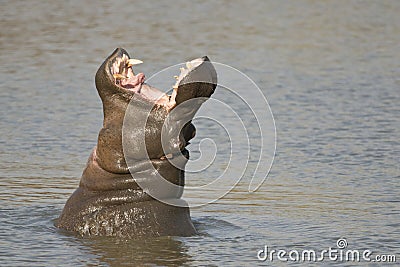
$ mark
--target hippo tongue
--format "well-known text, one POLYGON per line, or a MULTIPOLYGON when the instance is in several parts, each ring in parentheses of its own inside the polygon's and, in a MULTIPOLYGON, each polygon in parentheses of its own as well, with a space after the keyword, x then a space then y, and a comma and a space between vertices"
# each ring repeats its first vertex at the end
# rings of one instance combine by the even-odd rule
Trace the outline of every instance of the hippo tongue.
MULTIPOLYGON (((122 79, 120 85, 124 88, 129 89, 133 89, 136 91, 140 91, 141 85, 144 83, 145 77, 143 73, 139 73, 139 74, 135 76, 133 74, 126 79, 122 79)), ((131 69, 129 71, 133 73, 131 69)))

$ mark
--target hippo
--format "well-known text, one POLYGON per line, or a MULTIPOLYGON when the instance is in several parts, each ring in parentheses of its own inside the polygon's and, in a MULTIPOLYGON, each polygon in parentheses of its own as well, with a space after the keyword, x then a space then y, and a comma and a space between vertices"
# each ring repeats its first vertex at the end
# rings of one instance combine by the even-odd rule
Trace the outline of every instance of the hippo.
POLYGON ((143 62, 133 58, 122 48, 117 48, 100 66, 95 76, 95 84, 103 105, 103 126, 99 133, 97 143, 90 155, 80 180, 79 186, 68 199, 59 217, 55 223, 56 227, 85 236, 112 236, 132 238, 139 237, 178 236, 188 236, 196 234, 196 230, 191 220, 189 206, 181 197, 185 183, 185 165, 190 156, 186 147, 194 136, 196 130, 192 122, 193 117, 203 103, 214 93, 217 82, 217 72, 207 56, 195 59, 186 63, 186 67, 181 68, 170 95, 146 83, 144 73, 133 73, 134 66, 143 62))

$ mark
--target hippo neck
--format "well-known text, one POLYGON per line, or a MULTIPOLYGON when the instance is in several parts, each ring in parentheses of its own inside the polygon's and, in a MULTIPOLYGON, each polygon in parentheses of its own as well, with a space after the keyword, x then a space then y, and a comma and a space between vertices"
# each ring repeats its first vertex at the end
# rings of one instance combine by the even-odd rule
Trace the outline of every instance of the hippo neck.
POLYGON ((138 180, 141 185, 148 183, 152 183, 157 182, 157 177, 161 177, 171 183, 180 186, 182 189, 181 191, 166 192, 165 198, 181 198, 184 182, 184 171, 179 169, 174 166, 167 160, 147 160, 139 161, 133 166, 129 168, 130 173, 124 174, 110 172, 104 169, 98 164, 97 151, 97 147, 95 147, 92 152, 89 158, 80 182, 80 188, 92 192, 114 192, 113 195, 118 195, 122 194, 131 196, 135 196, 134 201, 144 201, 152 199, 141 187, 138 183, 138 180))
POLYGON ((132 158, 136 161, 140 161, 145 158, 158 159, 164 155, 161 142, 161 131, 158 130, 163 128, 164 121, 167 116, 167 110, 159 105, 154 105, 145 101, 141 101, 140 97, 128 99, 117 95, 107 100, 103 101, 103 109, 104 117, 103 126, 98 135, 97 152, 97 161, 101 168, 111 173, 124 174, 132 173, 127 166, 130 164, 125 161, 126 157, 132 158), (130 148, 124 151, 124 146, 130 148), (125 134, 125 139, 122 135, 125 134), (130 102, 129 106, 127 102, 130 102))

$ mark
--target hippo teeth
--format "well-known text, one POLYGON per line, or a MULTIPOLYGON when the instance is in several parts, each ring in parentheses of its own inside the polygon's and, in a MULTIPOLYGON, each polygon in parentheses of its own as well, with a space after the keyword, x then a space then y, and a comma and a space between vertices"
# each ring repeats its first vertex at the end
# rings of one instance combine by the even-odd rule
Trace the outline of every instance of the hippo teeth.
POLYGON ((121 74, 116 73, 118 74, 113 74, 113 76, 116 80, 121 79, 127 79, 128 77, 121 74))
POLYGON ((172 92, 168 94, 150 86, 145 83, 145 77, 143 73, 139 73, 136 75, 133 71, 132 67, 144 62, 138 59, 130 58, 126 53, 115 57, 109 69, 109 71, 116 86, 134 93, 143 98, 169 110, 173 109, 176 105, 176 98, 178 94, 178 88, 182 81, 188 74, 199 66, 204 62, 204 58, 199 58, 186 62, 180 69, 179 75, 174 76, 175 82, 172 92))
POLYGON ((142 64, 143 62, 143 61, 136 59, 128 59, 127 62, 127 67, 132 67, 134 65, 142 64))
POLYGON ((144 62, 138 59, 129 58, 126 54, 124 54, 120 57, 116 58, 111 68, 111 72, 116 81, 119 80, 128 79, 134 76, 135 75, 132 69, 132 66, 136 65, 141 64, 144 62))
POLYGON ((172 159, 173 158, 173 154, 171 153, 164 155, 159 159, 163 160, 168 159, 172 159))
POLYGON ((179 84, 184 77, 191 71, 202 63, 203 61, 203 60, 199 58, 191 61, 186 62, 185 64, 186 68, 182 67, 180 67, 180 72, 179 76, 174 76, 174 77, 176 80, 176 82, 173 88, 176 89, 178 88, 179 84))

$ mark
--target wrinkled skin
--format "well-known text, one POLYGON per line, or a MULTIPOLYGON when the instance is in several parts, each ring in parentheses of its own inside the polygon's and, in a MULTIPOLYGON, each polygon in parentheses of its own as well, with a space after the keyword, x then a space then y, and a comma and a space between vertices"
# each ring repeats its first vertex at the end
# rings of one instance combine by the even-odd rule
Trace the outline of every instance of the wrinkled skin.
MULTIPOLYGON (((192 69, 178 81, 175 102, 168 104, 142 96, 160 94, 158 90, 144 83, 144 75, 140 73, 117 85, 110 70, 117 59, 128 53, 119 47, 102 64, 96 74, 95 81, 97 89, 103 104, 104 119, 103 126, 99 133, 97 146, 92 151, 82 175, 79 188, 70 196, 55 226, 86 236, 99 235, 129 237, 152 236, 188 236, 197 233, 190 219, 190 213, 185 201, 181 199, 184 183, 184 167, 190 153, 184 148, 195 134, 195 129, 191 120, 200 106, 215 90, 217 79, 215 70, 207 57, 203 57, 204 62, 192 69), (138 185, 138 180, 148 182, 150 191, 156 175, 178 186, 178 190, 166 190, 161 197, 179 204, 179 206, 167 204, 171 202, 158 198, 156 199, 144 192, 142 184, 138 185), (183 155, 179 164, 173 164, 164 156, 168 153, 183 155), (161 143, 162 128, 167 133, 168 141, 164 148, 161 143), (169 114, 178 107, 183 107, 181 112, 166 119, 169 114), (200 99, 193 102, 185 106, 185 100, 200 99), (128 88, 130 83, 132 88, 140 88, 140 92, 128 88)), ((172 99, 162 94, 161 99, 172 99)))

